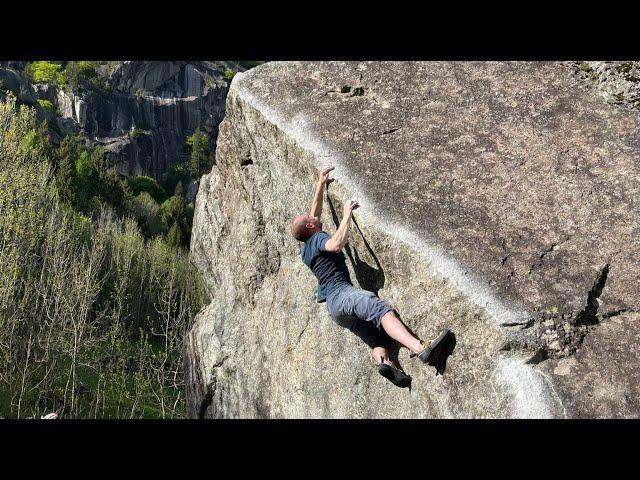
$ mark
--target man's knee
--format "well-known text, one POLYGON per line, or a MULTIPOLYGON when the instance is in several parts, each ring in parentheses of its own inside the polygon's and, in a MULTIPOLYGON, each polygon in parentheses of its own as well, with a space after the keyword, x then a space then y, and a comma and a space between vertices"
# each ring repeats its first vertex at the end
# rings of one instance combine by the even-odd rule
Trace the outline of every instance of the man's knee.
POLYGON ((380 322, 381 326, 384 320, 385 321, 393 319, 397 319, 397 317, 394 310, 389 310, 380 317, 380 322))

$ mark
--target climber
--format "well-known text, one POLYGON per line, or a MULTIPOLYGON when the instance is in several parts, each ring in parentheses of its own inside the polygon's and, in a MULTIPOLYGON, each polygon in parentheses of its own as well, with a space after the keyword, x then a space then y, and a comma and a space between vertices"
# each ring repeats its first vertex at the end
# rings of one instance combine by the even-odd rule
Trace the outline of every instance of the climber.
POLYGON ((445 371, 443 366, 452 344, 450 337, 455 337, 447 328, 434 340, 428 344, 415 337, 405 326, 391 307, 372 292, 356 288, 352 285, 342 250, 346 243, 353 210, 360 206, 357 202, 349 200, 344 205, 342 221, 332 237, 322 229, 321 215, 323 204, 323 195, 325 186, 332 181, 329 174, 335 167, 327 166, 319 171, 310 213, 296 216, 291 225, 291 234, 301 243, 301 256, 304 263, 310 268, 317 278, 316 300, 320 303, 325 301, 331 318, 339 325, 349 329, 371 347, 374 360, 378 365, 379 373, 399 387, 410 387, 412 378, 396 366, 389 356, 392 338, 412 352, 411 357, 418 357, 422 362, 436 367, 437 374, 445 371))

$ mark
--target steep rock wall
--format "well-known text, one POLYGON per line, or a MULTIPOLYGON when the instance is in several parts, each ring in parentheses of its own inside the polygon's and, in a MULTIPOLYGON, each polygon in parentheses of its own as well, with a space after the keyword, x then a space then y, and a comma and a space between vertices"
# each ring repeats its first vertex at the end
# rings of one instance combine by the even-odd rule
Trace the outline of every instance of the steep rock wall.
POLYGON ((639 231, 637 203, 639 187, 638 115, 614 108, 585 90, 566 65, 550 63, 287 62, 264 65, 233 79, 217 149, 217 166, 200 181, 191 246, 192 258, 205 275, 213 301, 199 316, 185 343, 189 410, 194 417, 527 417, 638 416, 638 283, 640 251, 634 239, 639 231), (427 339, 445 325, 456 333, 458 342, 443 377, 400 352, 399 361, 414 379, 412 392, 395 388, 375 372, 366 345, 330 320, 324 305, 313 302, 315 279, 299 258, 299 245, 287 233, 291 217, 309 208, 314 170, 326 163, 337 164, 336 181, 329 187, 323 213, 325 228, 334 231, 344 199, 356 197, 363 205, 356 213, 347 252, 353 281, 390 302, 414 331, 427 339))
POLYGON ((117 62, 109 68, 98 68, 99 79, 103 87, 82 86, 61 88, 54 84, 32 84, 17 68, 25 66, 9 62, 0 63, 0 80, 4 80, 5 87, 19 93, 22 100, 35 106, 41 115, 49 120, 54 140, 58 140, 65 134, 83 131, 91 145, 105 146, 107 161, 126 176, 150 175, 161 181, 171 166, 187 159, 186 137, 199 128, 207 134, 212 153, 215 149, 219 123, 222 121, 229 80, 224 77, 224 69, 230 66, 237 70, 244 70, 240 66, 226 62, 206 62, 128 61, 117 62), (57 117, 39 107, 35 99, 47 99, 57 108, 57 117))
POLYGON ((74 114, 79 125, 95 143, 105 146, 109 160, 125 175, 151 175, 160 180, 173 164, 187 160, 186 137, 200 127, 208 136, 211 150, 215 152, 215 145, 219 124, 223 118, 228 82, 222 75, 225 65, 221 62, 124 62, 109 78, 111 92, 89 91, 82 99, 86 106, 84 113, 77 109, 74 114))

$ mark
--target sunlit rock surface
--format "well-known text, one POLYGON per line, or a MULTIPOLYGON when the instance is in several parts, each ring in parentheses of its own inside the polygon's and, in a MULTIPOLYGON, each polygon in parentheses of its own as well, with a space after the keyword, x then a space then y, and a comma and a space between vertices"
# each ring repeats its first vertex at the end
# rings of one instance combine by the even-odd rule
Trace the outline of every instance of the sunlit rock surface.
POLYGON ((287 62, 266 64, 234 77, 217 145, 217 166, 200 181, 190 253, 204 274, 214 301, 199 316, 185 343, 190 415, 209 417, 598 417, 638 416, 638 331, 640 248, 636 239, 640 230, 640 123, 637 111, 619 108, 594 93, 567 63, 436 62, 287 62), (315 278, 299 258, 299 244, 288 234, 291 217, 310 208, 315 170, 328 162, 337 166, 324 208, 325 229, 334 232, 344 199, 360 200, 346 250, 354 282, 392 303, 408 326, 425 339, 447 326, 457 334, 457 346, 442 377, 400 351, 399 361, 414 379, 412 391, 398 389, 378 375, 364 343, 331 321, 324 305, 313 302, 315 278))

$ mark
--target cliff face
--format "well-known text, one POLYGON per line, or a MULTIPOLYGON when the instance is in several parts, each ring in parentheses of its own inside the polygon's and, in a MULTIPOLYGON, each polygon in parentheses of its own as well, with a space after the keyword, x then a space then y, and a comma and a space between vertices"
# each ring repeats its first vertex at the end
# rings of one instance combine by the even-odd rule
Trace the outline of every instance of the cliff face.
POLYGON ((105 96, 95 91, 86 99, 87 111, 79 120, 86 119, 82 125, 86 132, 98 143, 105 145, 113 161, 122 173, 128 175, 150 174, 158 178, 174 164, 187 159, 186 137, 200 127, 209 137, 211 151, 215 151, 218 126, 224 115, 224 108, 228 85, 222 74, 224 67, 223 62, 126 62, 109 78, 114 92, 105 96), (140 134, 132 135, 135 129, 139 129, 140 134))
MULTIPOLYGON (((224 69, 230 65, 226 62, 180 62, 131 61, 115 63, 108 68, 103 66, 97 70, 103 88, 80 87, 63 89, 53 84, 31 85, 19 72, 21 62, 4 62, 4 68, 0 68, 0 80, 4 79, 6 88, 23 93, 25 102, 34 103, 36 98, 48 100, 57 108, 58 118, 38 107, 41 115, 54 120, 53 136, 83 131, 91 145, 105 146, 107 161, 125 175, 151 175, 160 181, 172 165, 187 159, 186 137, 200 127, 209 137, 211 151, 215 151, 218 126, 222 119, 229 80, 224 77, 224 69)), ((232 65, 236 69, 243 70, 238 65, 232 65)))
POLYGON ((640 412, 638 366, 640 248, 635 240, 640 230, 640 146, 638 113, 610 105, 589 90, 567 64, 545 63, 289 62, 266 64, 234 78, 229 94, 212 173, 202 178, 197 199, 190 253, 206 278, 213 301, 199 316, 185 343, 189 409, 192 416, 215 417, 542 417, 637 416, 640 412), (288 234, 291 217, 310 208, 315 169, 327 163, 336 164, 336 181, 329 187, 323 215, 326 230, 335 231, 344 199, 355 198, 361 202, 346 250, 354 282, 390 302, 413 331, 427 339, 446 325, 457 334, 457 346, 442 377, 400 352, 400 363, 414 379, 412 391, 397 389, 377 374, 365 344, 330 320, 324 305, 313 302, 315 278, 299 258, 299 244, 288 234))

